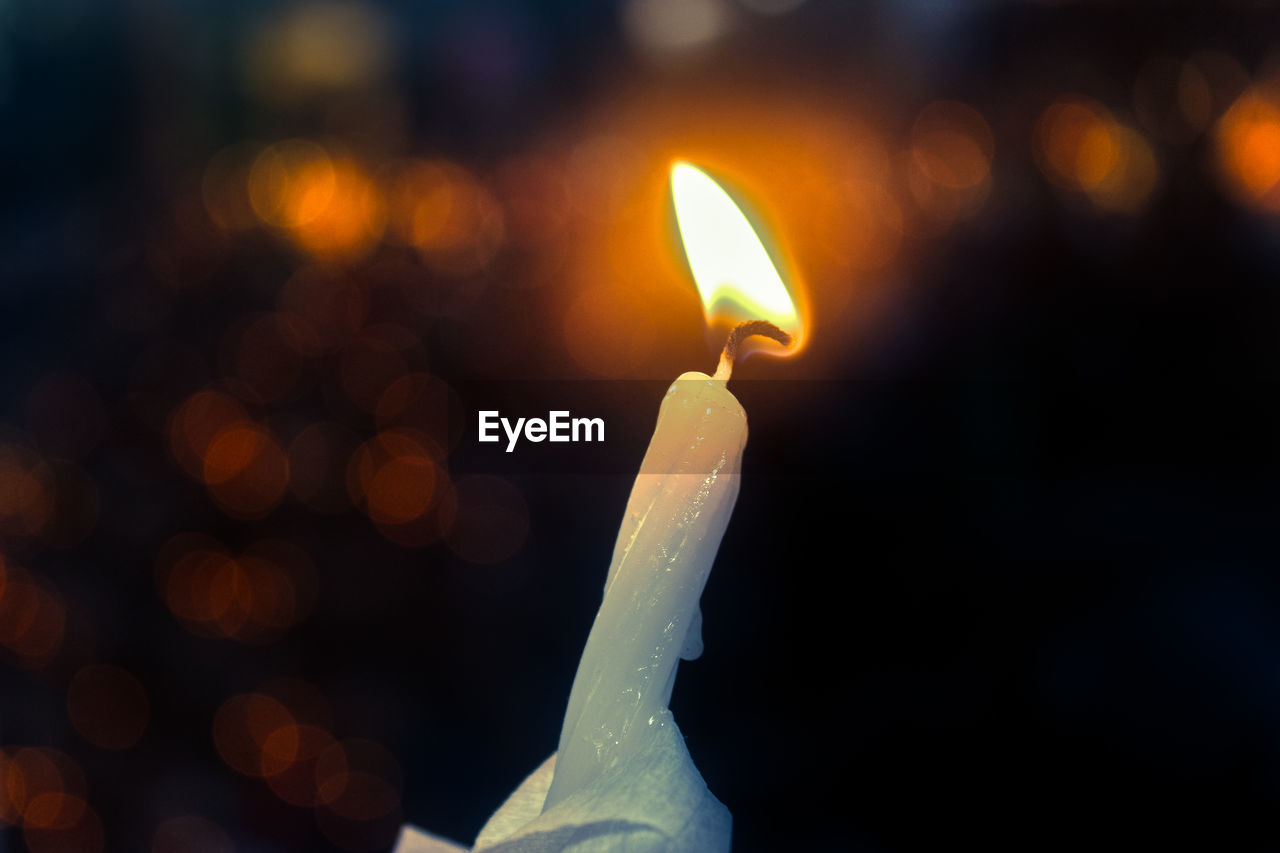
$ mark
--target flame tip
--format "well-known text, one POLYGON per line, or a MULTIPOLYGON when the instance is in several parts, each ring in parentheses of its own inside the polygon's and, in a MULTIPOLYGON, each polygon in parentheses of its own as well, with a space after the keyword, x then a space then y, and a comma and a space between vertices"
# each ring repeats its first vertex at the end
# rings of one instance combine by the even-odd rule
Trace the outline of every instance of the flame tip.
POLYGON ((683 159, 673 159, 670 176, 677 223, 689 265, 709 322, 717 320, 766 321, 779 335, 786 334, 786 342, 774 334, 767 334, 785 347, 798 343, 803 336, 784 333, 775 324, 804 327, 801 313, 767 249, 738 204, 718 182, 699 167, 683 159))

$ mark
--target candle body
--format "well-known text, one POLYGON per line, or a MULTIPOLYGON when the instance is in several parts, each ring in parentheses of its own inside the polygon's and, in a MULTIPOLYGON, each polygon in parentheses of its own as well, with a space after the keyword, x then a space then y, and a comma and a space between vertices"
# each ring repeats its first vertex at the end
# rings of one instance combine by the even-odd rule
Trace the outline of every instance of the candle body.
POLYGON ((663 725, 679 656, 696 657, 701 648, 698 602, 737 497, 741 459, 747 436, 746 413, 723 381, 693 371, 679 377, 664 396, 655 430, 630 496, 614 551, 603 598, 577 671, 561 733, 555 774, 543 808, 547 810, 640 750, 655 727, 663 725))

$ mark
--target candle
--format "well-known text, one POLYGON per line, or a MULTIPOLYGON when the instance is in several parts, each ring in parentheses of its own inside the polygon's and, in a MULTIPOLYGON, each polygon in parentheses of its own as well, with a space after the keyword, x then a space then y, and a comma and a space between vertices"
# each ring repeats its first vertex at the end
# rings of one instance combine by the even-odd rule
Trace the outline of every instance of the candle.
MULTIPOLYGON (((709 317, 723 311, 725 300, 738 302, 738 319, 745 313, 769 317, 739 323, 730 333, 715 373, 684 372, 669 388, 659 408, 658 421, 628 501, 606 579, 604 595, 580 661, 562 727, 558 751, 527 778, 489 820, 477 839, 474 850, 547 851, 585 842, 591 850, 652 849, 695 852, 728 850, 732 826, 728 811, 707 789, 667 708, 679 659, 694 659, 701 651, 699 600, 737 497, 748 423, 742 407, 726 386, 745 339, 760 335, 785 349, 795 341, 775 323, 799 326, 799 314, 759 238, 729 196, 706 173, 686 163, 676 163, 670 174, 677 218, 691 270, 709 317)), ((404 853, 465 850, 407 827, 397 850, 404 853)))
POLYGON ((768 322, 742 323, 731 333, 714 376, 696 372, 683 373, 669 388, 660 408, 657 425, 628 502, 615 547, 603 598, 578 668, 560 738, 556 771, 544 805, 544 812, 640 750, 648 731, 665 724, 678 658, 693 659, 701 652, 698 603, 738 494, 740 464, 747 437, 746 413, 726 386, 737 351, 745 337, 762 334, 788 345, 791 337, 768 322))

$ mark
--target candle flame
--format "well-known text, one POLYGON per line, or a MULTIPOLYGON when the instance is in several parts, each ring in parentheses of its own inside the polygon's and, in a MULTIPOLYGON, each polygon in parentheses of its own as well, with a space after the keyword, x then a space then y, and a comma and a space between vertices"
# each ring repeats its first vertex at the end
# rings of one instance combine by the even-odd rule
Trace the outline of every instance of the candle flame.
POLYGON ((725 322, 732 324, 749 320, 768 320, 793 335, 795 346, 785 350, 780 346, 753 338, 753 346, 773 353, 796 352, 804 334, 803 323, 797 305, 758 234, 740 208, 723 188, 700 168, 684 161, 676 161, 672 166, 670 179, 678 227, 689 265, 702 301, 709 325, 725 322))

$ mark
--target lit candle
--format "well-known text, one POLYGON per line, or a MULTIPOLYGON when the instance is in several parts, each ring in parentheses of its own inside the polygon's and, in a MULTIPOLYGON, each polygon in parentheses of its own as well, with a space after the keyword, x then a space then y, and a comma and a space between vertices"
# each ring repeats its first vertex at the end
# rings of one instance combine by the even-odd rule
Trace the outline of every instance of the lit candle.
MULTIPOLYGON (((787 348, 793 337, 768 320, 752 320, 732 329, 715 373, 685 372, 671 385, 660 406, 657 424, 631 493, 613 553, 604 594, 577 671, 556 753, 524 781, 483 829, 474 849, 550 850, 591 837, 591 850, 641 849, 658 839, 661 849, 697 851, 729 850, 730 820, 726 809, 708 792, 667 709, 679 659, 694 659, 701 651, 699 600, 738 494, 740 465, 748 431, 745 411, 726 386, 745 339, 761 335, 787 348)), ((758 237, 734 202, 710 177, 692 165, 676 163, 671 178, 681 236, 700 294, 710 314, 726 297, 779 322, 800 322, 795 306, 758 237)), ((434 838, 407 832, 398 851, 458 850, 434 838)))
MULTIPOLYGON (((679 377, 663 399, 656 427, 629 500, 614 551, 604 595, 577 671, 561 734, 555 774, 543 810, 550 809, 606 771, 629 759, 641 748, 648 731, 665 723, 678 660, 696 658, 701 650, 699 600, 738 494, 740 463, 747 436, 746 414, 726 385, 743 339, 760 334, 790 346, 791 336, 767 321, 741 323, 730 335, 714 377, 692 371, 679 377)), ((753 306, 780 316, 794 311, 793 303, 753 229, 726 193, 700 169, 678 162, 671 172, 677 218, 694 278, 709 307, 728 290, 740 298, 747 293, 753 306)))
POLYGON ((543 810, 548 810, 604 772, 633 756, 643 743, 647 730, 665 724, 678 658, 695 659, 701 650, 698 603, 738 494, 740 464, 748 433, 745 411, 726 386, 742 339, 761 334, 789 345, 791 337, 768 322, 742 323, 731 333, 715 375, 685 372, 671 385, 661 405, 657 425, 628 502, 614 552, 603 599, 578 668, 560 738, 557 767, 543 810))

